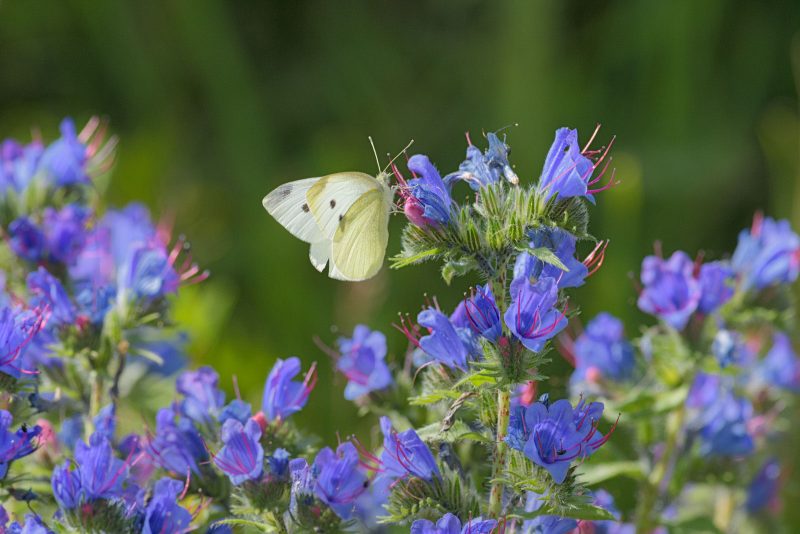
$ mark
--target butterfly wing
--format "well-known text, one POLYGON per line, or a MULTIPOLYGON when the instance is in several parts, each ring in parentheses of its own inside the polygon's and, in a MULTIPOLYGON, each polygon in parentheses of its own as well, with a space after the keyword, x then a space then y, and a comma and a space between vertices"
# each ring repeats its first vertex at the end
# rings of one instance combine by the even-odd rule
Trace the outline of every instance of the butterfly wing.
POLYGON ((381 187, 376 179, 366 174, 357 172, 333 173, 321 178, 310 187, 306 195, 309 207, 323 236, 328 239, 333 239, 342 220, 347 212, 362 195, 370 191, 377 190, 381 187))
POLYGON ((307 197, 309 190, 322 178, 308 178, 283 184, 264 197, 262 203, 267 212, 271 215, 294 236, 308 243, 316 243, 331 239, 324 236, 312 213, 307 197))
POLYGON ((362 194, 351 206, 340 221, 334 235, 331 250, 331 277, 353 281, 361 281, 372 277, 379 271, 382 265, 388 241, 388 220, 391 204, 391 195, 378 182, 378 187, 362 194))

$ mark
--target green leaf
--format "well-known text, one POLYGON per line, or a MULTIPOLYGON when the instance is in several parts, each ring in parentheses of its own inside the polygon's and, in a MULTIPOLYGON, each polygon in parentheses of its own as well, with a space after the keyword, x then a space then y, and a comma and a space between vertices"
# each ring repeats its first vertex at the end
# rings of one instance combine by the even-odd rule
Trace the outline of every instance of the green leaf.
POLYGON ((539 509, 533 512, 514 514, 517 517, 525 520, 547 515, 553 515, 580 520, 589 520, 593 521, 608 520, 617 520, 609 511, 595 505, 588 503, 581 503, 571 504, 567 508, 555 507, 548 503, 544 503, 539 509))
POLYGON ((552 250, 546 247, 539 247, 535 248, 527 247, 521 247, 519 250, 529 253, 541 261, 554 266, 566 272, 570 271, 567 267, 552 250))
POLYGON ((616 461, 618 462, 596 463, 585 463, 580 466, 576 474, 580 476, 580 481, 586 485, 594 485, 619 476, 625 476, 636 479, 642 479, 644 475, 641 464, 636 461, 616 461))
POLYGON ((493 385, 497 383, 497 375, 488 369, 482 369, 477 371, 471 372, 462 377, 459 381, 454 384, 454 388, 456 388, 468 384, 477 388, 484 385, 489 384, 493 385))
POLYGON ((454 400, 460 398, 460 392, 453 390, 436 390, 413 397, 408 398, 410 404, 416 406, 423 406, 440 402, 446 400, 454 400))
POLYGON ((700 533, 707 534, 721 534, 722 531, 717 528, 711 517, 703 516, 698 516, 686 519, 676 522, 672 522, 667 525, 671 534, 696 534, 700 533))
POLYGON ((391 258, 391 269, 398 269, 417 263, 424 261, 443 252, 437 248, 433 248, 415 254, 411 256, 398 255, 391 258))
POLYGON ((427 425, 418 429, 417 433, 423 441, 437 443, 454 443, 466 439, 481 442, 491 442, 490 438, 472 430, 467 424, 458 419, 448 430, 442 431, 441 428, 442 424, 438 422, 427 425))
POLYGON ((222 519, 216 522, 218 524, 224 524, 234 526, 244 526, 256 528, 263 532, 274 532, 273 528, 266 525, 262 523, 256 521, 243 519, 233 518, 225 518, 227 519, 222 519))

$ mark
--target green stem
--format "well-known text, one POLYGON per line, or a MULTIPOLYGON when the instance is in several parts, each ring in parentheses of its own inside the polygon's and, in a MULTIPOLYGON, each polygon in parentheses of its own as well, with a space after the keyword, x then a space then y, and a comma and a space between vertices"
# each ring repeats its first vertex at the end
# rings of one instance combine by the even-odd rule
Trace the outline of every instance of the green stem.
POLYGON ((85 426, 86 437, 88 443, 88 438, 94 431, 94 419, 99 413, 102 407, 103 393, 103 379, 101 373, 95 370, 90 372, 90 379, 91 387, 89 403, 89 412, 85 426))
POLYGON ((504 484, 497 480, 503 475, 505 468, 507 456, 507 446, 505 440, 508 430, 510 415, 510 393, 505 390, 499 390, 497 399, 498 405, 498 411, 496 435, 495 450, 492 472, 492 476, 493 480, 490 492, 489 515, 493 517, 499 517, 502 512, 502 500, 504 488, 504 484))

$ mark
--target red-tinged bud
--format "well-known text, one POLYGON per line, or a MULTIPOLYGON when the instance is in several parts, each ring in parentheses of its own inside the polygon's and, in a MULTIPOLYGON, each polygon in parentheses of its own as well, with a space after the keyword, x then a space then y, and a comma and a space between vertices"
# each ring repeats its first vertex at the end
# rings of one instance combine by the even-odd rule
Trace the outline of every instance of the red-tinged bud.
POLYGON ((265 415, 262 411, 260 411, 251 417, 252 419, 257 422, 262 431, 265 432, 267 427, 268 423, 267 419, 265 415))

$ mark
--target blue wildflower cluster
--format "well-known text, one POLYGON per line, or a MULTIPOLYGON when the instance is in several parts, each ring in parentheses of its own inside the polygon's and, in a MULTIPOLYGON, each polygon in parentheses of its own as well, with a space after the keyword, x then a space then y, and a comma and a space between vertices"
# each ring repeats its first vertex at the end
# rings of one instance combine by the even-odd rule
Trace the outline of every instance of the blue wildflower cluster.
POLYGON ((568 297, 602 266, 609 243, 588 233, 589 210, 615 182, 608 145, 592 149, 597 130, 582 149, 575 129, 559 128, 539 176, 528 181, 514 169, 504 135, 489 132, 484 150, 467 138, 466 158, 442 175, 427 155, 410 155, 404 169, 392 166, 407 223, 394 268, 437 260, 445 283, 474 274, 478 281, 449 309, 430 299, 415 315, 401 314, 394 339, 363 324, 325 348, 343 384, 343 396, 374 422, 374 433, 338 437, 337 446, 326 446, 295 424, 316 387, 317 367, 292 355, 263 368, 264 386, 259 400, 227 396, 222 385, 228 380, 210 366, 187 369, 186 335, 170 316, 181 286, 201 282, 209 275, 192 260, 190 246, 139 204, 101 210, 95 185, 112 167, 116 140, 105 136, 105 124, 93 118, 79 133, 69 119, 53 143, 5 141, 0 152, 0 222, 5 233, 0 294, 0 532, 226 533, 242 527, 277 533, 410 531, 418 534, 628 532, 662 533, 697 523, 697 509, 684 504, 711 499, 704 511, 729 503, 707 518, 719 532, 739 524, 754 525, 779 508, 783 460, 774 445, 800 382, 800 360, 794 351, 790 286, 800 271, 800 240, 786 222, 758 216, 729 259, 705 262, 681 252, 644 259, 637 306, 659 320, 630 340, 622 321, 607 312, 583 322, 568 297), (546 380, 554 347, 574 369, 570 380, 546 380), (598 485, 624 474, 636 499, 617 499, 598 485), (624 432, 624 444, 612 446, 617 428, 624 432))

